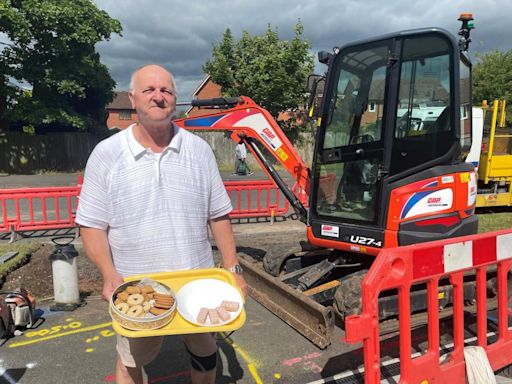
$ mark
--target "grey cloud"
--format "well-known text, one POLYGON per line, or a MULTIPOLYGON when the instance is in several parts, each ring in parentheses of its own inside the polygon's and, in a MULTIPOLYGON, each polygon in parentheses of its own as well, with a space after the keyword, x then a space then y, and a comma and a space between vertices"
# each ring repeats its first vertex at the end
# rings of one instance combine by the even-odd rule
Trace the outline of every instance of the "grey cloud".
POLYGON ((257 2, 245 0, 208 0, 189 2, 174 0, 123 0, 95 0, 98 7, 108 12, 110 16, 119 20, 123 26, 123 37, 115 36, 108 42, 99 43, 97 49, 118 85, 118 89, 126 89, 131 71, 139 66, 151 62, 159 63, 169 68, 175 75, 181 100, 188 100, 203 78, 202 65, 211 56, 212 44, 219 42, 225 29, 230 28, 235 38, 239 38, 243 30, 247 30, 252 34, 263 34, 269 23, 276 28, 281 38, 291 38, 294 34, 294 26, 299 18, 304 25, 304 35, 312 44, 312 51, 325 50, 356 40, 397 30, 435 26, 444 28, 456 35, 460 26, 457 18, 460 13, 469 12, 474 14, 476 29, 472 34, 473 42, 471 48, 473 52, 484 52, 496 49, 507 50, 512 49, 512 41, 502 32, 508 30, 508 20, 503 15, 511 14, 512 3, 489 0, 397 0, 386 2, 379 0, 320 0, 315 2, 303 0, 261 0, 257 2))

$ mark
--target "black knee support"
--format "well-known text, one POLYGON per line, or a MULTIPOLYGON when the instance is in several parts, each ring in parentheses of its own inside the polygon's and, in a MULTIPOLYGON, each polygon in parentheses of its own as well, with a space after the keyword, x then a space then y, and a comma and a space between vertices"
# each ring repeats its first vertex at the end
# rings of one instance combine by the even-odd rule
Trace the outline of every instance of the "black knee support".
POLYGON ((201 372, 207 372, 212 370, 216 368, 217 360, 217 351, 211 355, 203 357, 195 355, 187 349, 188 353, 190 354, 191 360, 191 365, 194 370, 201 372))

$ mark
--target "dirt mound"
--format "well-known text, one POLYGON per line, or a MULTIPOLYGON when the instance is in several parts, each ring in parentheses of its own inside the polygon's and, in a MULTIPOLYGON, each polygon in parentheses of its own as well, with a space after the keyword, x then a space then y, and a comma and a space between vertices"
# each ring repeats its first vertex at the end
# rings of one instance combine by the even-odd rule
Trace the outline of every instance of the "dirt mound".
MULTIPOLYGON (((49 258, 50 254, 55 250, 53 244, 46 244, 42 243, 32 254, 28 259, 27 263, 19 267, 7 275, 4 283, 1 287, 1 290, 6 291, 13 290, 22 287, 26 289, 31 293, 39 300, 46 299, 50 299, 54 296, 52 264, 49 258)), ((79 250, 80 254, 77 259, 77 264, 79 284, 79 288, 81 296, 96 295, 100 295, 102 290, 102 277, 96 268, 83 252, 79 250)))

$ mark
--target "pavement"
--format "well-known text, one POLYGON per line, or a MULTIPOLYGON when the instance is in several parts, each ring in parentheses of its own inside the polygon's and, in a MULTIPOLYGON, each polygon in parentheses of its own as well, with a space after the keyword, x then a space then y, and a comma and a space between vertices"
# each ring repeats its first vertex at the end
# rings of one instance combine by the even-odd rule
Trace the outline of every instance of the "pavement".
MULTIPOLYGON (((81 173, 79 172, 75 172, 71 173, 49 173, 30 175, 18 175, 0 174, 0 189, 20 188, 29 187, 67 186, 73 186, 77 185, 78 177, 81 173)), ((256 170, 250 175, 241 176, 232 174, 231 171, 220 171, 223 180, 253 180, 268 179, 267 175, 261 170, 256 170)), ((281 176, 290 180, 291 176, 285 171, 279 172, 281 176)))
MULTIPOLYGON (((0 384, 9 383, 97 383, 114 382, 115 341, 107 304, 99 297, 87 297, 83 305, 70 312, 51 311, 52 301, 37 303, 38 320, 35 327, 7 340, 0 340, 0 384)), ((332 376, 348 365, 349 359, 337 357, 344 356, 348 345, 337 342, 344 334, 339 330, 332 348, 320 350, 282 321, 251 298, 247 298, 245 306, 247 320, 243 327, 232 334, 218 334, 220 351, 217 383, 306 383, 332 376)), ((145 369, 149 383, 185 383, 190 381, 187 355, 178 336, 170 336, 166 340, 159 357, 145 369)), ((278 218, 274 221, 253 218, 234 221, 233 229, 236 239, 247 244, 273 235, 289 240, 297 239, 305 235, 305 224, 290 218, 278 218)), ((47 174, 43 175, 10 175, 0 176, 0 188, 14 188, 67 185, 76 185, 78 174, 47 174)), ((54 234, 50 233, 33 234, 39 241, 48 242, 54 234)), ((362 364, 362 352, 360 347, 354 358, 362 364)), ((79 237, 74 243, 78 250, 83 248, 79 237)), ((240 179, 240 176, 223 175, 227 179, 240 179)), ((262 178, 262 175, 255 174, 246 177, 262 178)))
MULTIPOLYGON (((36 327, 3 342, 0 347, 0 383, 102 383, 114 381, 115 341, 107 304, 99 297, 87 297, 83 305, 70 312, 51 312, 52 300, 38 303, 36 327)), ((329 382, 328 378, 344 370, 362 364, 362 346, 349 346, 339 341, 344 333, 338 329, 331 347, 320 350, 282 321, 249 297, 245 305, 247 320, 242 328, 229 335, 224 333, 217 334, 220 350, 217 383, 290 383, 329 382), (356 351, 350 356, 350 350, 356 351)), ((169 336, 156 360, 145 368, 149 383, 189 383, 188 357, 178 336, 169 336)), ((262 222, 240 223, 233 225, 236 238, 243 243, 278 235, 288 239, 304 236, 304 225, 296 220, 287 219, 274 222, 262 222)), ((75 245, 79 250, 82 246, 80 239, 76 239, 75 245)))
MULTIPOLYGON (((363 383, 364 379, 361 370, 364 359, 362 344, 351 345, 344 342, 344 332, 336 327, 331 346, 321 350, 249 296, 244 306, 247 318, 243 327, 229 334, 223 333, 217 334, 219 346, 218 374, 216 383, 225 384, 273 383, 308 384, 363 383)), ((114 383, 115 339, 107 303, 97 296, 86 298, 82 305, 73 311, 51 311, 52 299, 37 304, 37 321, 35 327, 9 339, 0 341, 0 384, 78 383, 114 383)), ((148 383, 190 383, 187 354, 178 336, 168 336, 158 357, 144 369, 148 383)), ((260 244, 261 239, 282 237, 288 239, 300 239, 304 234, 304 225, 296 220, 287 219, 272 223, 264 222, 234 224, 234 231, 238 242, 245 244, 251 241, 260 244)), ((385 365, 382 370, 383 382, 396 383, 400 365, 399 356, 399 341, 397 337, 383 338, 380 347, 380 356, 385 365)), ((426 350, 426 328, 414 330, 411 337, 413 352, 426 350)), ((440 341, 445 353, 450 351, 450 344, 453 340, 442 334, 440 341)), ((465 319, 467 337, 476 335, 471 329, 471 319, 465 319)), ((506 377, 497 377, 497 383, 512 383, 506 377)), ((82 242, 78 238, 74 243, 80 250, 82 242)))
MULTIPOLYGON (((37 321, 35 327, 9 339, 0 341, 0 384, 73 383, 105 383, 114 382, 115 340, 107 304, 99 297, 87 297, 83 304, 73 311, 51 311, 52 299, 37 304, 37 321)), ((245 305, 247 319, 243 327, 230 334, 218 333, 219 359, 217 383, 225 384, 232 383, 292 383, 297 384, 364 383, 360 369, 364 360, 362 344, 350 345, 344 342, 344 332, 336 327, 331 345, 322 351, 289 326, 248 296, 245 305)), ((145 368, 148 383, 189 383, 190 379, 187 354, 178 336, 168 336, 158 357, 145 368)), ((284 241, 298 240, 304 236, 305 228, 304 224, 289 217, 274 221, 253 219, 234 222, 233 228, 237 241, 243 244, 280 239, 284 241)), ((76 174, 50 174, 38 176, 0 176, 0 188, 15 188, 31 185, 76 185, 76 174)), ((380 358, 387 361, 383 374, 388 371, 396 373, 399 368, 399 343, 397 337, 387 337, 380 345, 380 358)), ((426 330, 420 328, 412 333, 413 350, 424 351, 426 343, 426 330)), ((450 345, 450 337, 442 336, 441 345, 450 345)), ((497 377, 499 383, 512 382, 504 377, 497 377)), ((468 321, 465 329, 474 336, 468 321)), ((387 382, 397 382, 392 373, 387 382)), ((81 239, 76 239, 75 246, 81 248, 81 239)), ((49 241, 48 237, 42 237, 40 241, 49 241)))

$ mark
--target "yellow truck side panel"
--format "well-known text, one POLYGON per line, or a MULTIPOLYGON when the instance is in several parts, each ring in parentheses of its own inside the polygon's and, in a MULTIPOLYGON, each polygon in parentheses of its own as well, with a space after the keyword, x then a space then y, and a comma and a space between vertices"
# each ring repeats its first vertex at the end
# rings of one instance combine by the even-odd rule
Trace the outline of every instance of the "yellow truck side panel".
POLYGON ((480 160, 480 166, 478 171, 479 179, 487 183, 491 180, 499 180, 508 181, 512 180, 512 155, 496 155, 492 156, 489 161, 488 154, 482 154, 480 160))

